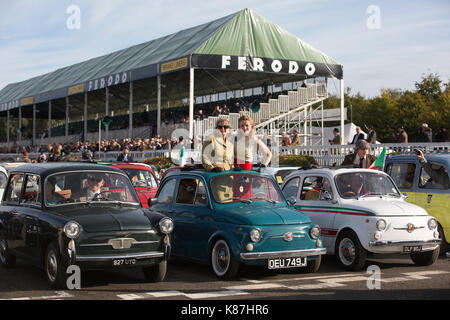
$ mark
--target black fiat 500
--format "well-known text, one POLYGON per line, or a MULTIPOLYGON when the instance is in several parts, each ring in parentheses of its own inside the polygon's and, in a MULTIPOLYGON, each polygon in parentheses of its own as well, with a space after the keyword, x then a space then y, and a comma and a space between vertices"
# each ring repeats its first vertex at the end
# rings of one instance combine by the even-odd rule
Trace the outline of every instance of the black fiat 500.
POLYGON ((120 169, 94 164, 72 163, 51 163, 47 164, 33 164, 20 166, 11 171, 0 208, 0 265, 9 268, 15 266, 17 256, 35 262, 42 266, 49 284, 55 288, 64 288, 68 277, 67 268, 72 265, 77 265, 81 270, 132 267, 141 267, 147 280, 152 281, 162 281, 165 277, 170 250, 170 241, 169 236, 174 227, 171 219, 163 215, 141 207, 138 197, 128 177, 120 169))

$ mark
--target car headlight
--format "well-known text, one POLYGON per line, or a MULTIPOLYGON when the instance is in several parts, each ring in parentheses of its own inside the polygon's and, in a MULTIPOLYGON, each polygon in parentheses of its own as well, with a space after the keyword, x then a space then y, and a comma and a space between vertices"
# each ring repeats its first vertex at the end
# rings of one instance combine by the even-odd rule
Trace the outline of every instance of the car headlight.
POLYGON ((81 226, 76 222, 74 221, 70 221, 66 223, 64 227, 64 232, 67 237, 71 239, 75 239, 76 238, 81 234, 82 230, 81 226))
POLYGON ((160 231, 165 234, 169 234, 173 231, 174 225, 173 221, 169 218, 163 218, 159 223, 160 231))
POLYGON ((379 219, 376 224, 376 227, 378 231, 384 231, 386 229, 387 225, 386 221, 383 219, 379 219))
POLYGON ((250 238, 253 242, 257 242, 260 241, 261 237, 261 231, 258 229, 255 229, 251 230, 250 234, 250 238))
POLYGON ((429 218, 428 224, 428 228, 431 230, 433 230, 437 228, 437 223, 436 219, 432 218, 430 220, 429 218))
POLYGON ((320 236, 321 231, 319 226, 317 225, 313 226, 310 230, 310 235, 312 239, 318 239, 320 236))

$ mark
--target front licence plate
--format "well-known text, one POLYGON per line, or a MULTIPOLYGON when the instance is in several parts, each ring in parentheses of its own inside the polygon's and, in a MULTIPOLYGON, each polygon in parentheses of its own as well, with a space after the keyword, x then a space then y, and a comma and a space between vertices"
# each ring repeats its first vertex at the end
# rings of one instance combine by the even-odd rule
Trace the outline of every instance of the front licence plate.
POLYGON ((298 257, 294 257, 292 258, 286 258, 268 259, 268 269, 277 269, 286 268, 299 267, 303 267, 307 265, 307 262, 306 257, 302 258, 298 257))
POLYGON ((404 246, 403 248, 403 252, 406 253, 414 252, 418 252, 422 251, 422 246, 404 246))
POLYGON ((127 266, 136 264, 136 259, 132 258, 128 258, 130 259, 114 259, 112 263, 113 266, 127 266))

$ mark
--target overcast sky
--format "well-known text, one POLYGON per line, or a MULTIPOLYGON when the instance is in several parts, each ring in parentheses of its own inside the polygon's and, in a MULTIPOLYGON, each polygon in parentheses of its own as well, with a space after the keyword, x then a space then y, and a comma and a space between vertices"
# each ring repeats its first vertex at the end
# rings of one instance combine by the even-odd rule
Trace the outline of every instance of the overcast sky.
MULTIPOLYGON (((378 95, 381 88, 414 89, 414 84, 423 74, 438 73, 446 83, 450 76, 450 1, 411 1, 281 0, 274 1, 254 0, 201 1, 159 0, 69 0, 0 0, 0 89, 10 83, 22 81, 60 68, 137 44, 146 42, 191 27, 220 18, 243 9, 248 8, 290 32, 330 56, 344 65, 345 86, 351 87, 353 93, 359 92, 367 97, 378 95), (73 13, 66 13, 72 4, 80 9, 79 29, 67 26, 67 21, 72 22, 73 13)), ((336 80, 330 87, 340 87, 336 80)))

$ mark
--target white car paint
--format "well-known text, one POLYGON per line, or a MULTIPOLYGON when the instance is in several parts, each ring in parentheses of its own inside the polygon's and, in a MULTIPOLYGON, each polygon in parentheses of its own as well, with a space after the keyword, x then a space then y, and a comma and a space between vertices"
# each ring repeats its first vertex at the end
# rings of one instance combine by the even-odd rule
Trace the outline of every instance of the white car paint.
POLYGON ((285 178, 282 187, 283 193, 287 192, 286 185, 293 179, 300 178, 299 192, 295 196, 295 208, 304 213, 315 223, 321 227, 323 244, 329 254, 335 254, 336 239, 343 230, 351 229, 357 236, 364 249, 373 253, 404 253, 404 246, 421 246, 423 251, 430 251, 436 249, 439 244, 439 236, 436 229, 430 229, 427 222, 434 217, 429 216, 425 210, 418 206, 406 202, 402 196, 370 196, 348 199, 342 197, 337 190, 335 177, 344 173, 360 172, 383 175, 392 181, 388 175, 381 171, 365 169, 323 169, 316 169, 295 171, 285 178), (332 198, 327 200, 300 200, 300 191, 305 178, 317 176, 328 178, 331 185, 332 198), (379 219, 386 220, 386 230, 378 231, 376 225, 379 219), (414 225, 414 230, 406 230, 408 224, 414 225))

